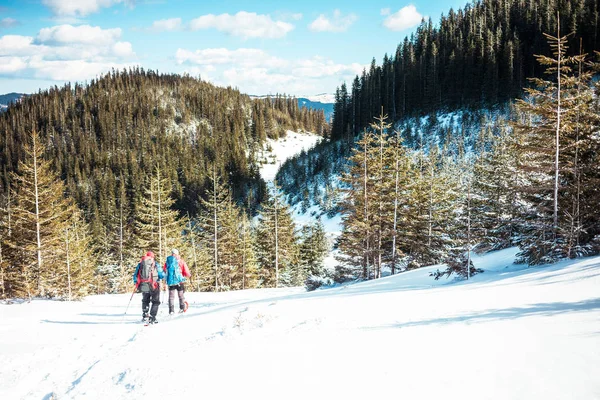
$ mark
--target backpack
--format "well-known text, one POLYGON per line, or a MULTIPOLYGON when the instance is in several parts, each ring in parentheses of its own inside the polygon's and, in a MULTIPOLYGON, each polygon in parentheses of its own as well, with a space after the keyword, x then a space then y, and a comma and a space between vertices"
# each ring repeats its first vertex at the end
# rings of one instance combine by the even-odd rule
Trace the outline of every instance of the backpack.
POLYGON ((157 287, 156 280, 157 278, 155 270, 156 270, 154 259, 150 258, 145 258, 140 262, 139 277, 138 282, 141 292, 149 292, 153 290, 157 287))
POLYGON ((177 258, 171 255, 167 258, 166 262, 167 266, 168 277, 170 277, 169 281, 173 284, 178 284, 183 281, 183 279, 177 258))

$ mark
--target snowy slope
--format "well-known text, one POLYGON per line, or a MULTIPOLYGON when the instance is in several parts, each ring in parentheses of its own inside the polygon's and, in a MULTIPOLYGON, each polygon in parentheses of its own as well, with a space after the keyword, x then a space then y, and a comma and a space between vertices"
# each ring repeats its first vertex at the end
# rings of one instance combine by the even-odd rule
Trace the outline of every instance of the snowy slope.
POLYGON ((267 182, 273 182, 278 171, 281 165, 289 158, 299 154, 302 150, 307 151, 322 139, 320 136, 308 133, 299 133, 288 130, 285 137, 277 140, 268 139, 265 148, 271 148, 263 154, 264 162, 259 171, 262 178, 267 182))
POLYGON ((1 399, 232 399, 236 398, 267 399, 558 399, 587 400, 600 398, 600 257, 564 262, 553 266, 526 269, 509 267, 514 249, 475 259, 477 265, 489 269, 468 282, 434 281, 428 275, 435 266, 373 281, 307 293, 298 288, 257 290, 222 293, 186 293, 191 307, 186 314, 170 319, 164 315, 165 305, 161 306, 159 325, 146 327, 137 322, 140 316, 140 297, 137 293, 126 317, 122 317, 129 295, 92 296, 81 302, 70 303, 37 300, 30 303, 0 305, 0 393, 1 399))

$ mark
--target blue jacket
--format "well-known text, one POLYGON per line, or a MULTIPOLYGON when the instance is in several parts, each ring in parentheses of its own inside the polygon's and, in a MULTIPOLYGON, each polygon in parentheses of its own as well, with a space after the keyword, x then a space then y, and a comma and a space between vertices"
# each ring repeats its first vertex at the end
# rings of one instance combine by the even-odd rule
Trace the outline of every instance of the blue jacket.
POLYGON ((178 285, 178 284, 186 281, 184 274, 186 274, 187 266, 184 269, 185 262, 180 258, 172 255, 167 258, 163 268, 166 275, 166 281, 168 286, 178 285))
MULTIPOLYGON (((164 275, 162 270, 161 269, 159 264, 155 260, 155 266, 157 270, 158 274, 158 279, 159 281, 164 279, 164 275)), ((141 266, 142 262, 139 262, 137 266, 133 275, 133 283, 136 284, 137 284, 137 279, 139 270, 141 266)))

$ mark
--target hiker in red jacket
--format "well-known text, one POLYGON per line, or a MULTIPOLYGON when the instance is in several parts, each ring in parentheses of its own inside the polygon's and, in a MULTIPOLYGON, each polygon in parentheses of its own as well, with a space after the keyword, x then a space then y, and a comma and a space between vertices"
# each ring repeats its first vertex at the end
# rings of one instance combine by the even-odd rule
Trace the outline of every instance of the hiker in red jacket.
POLYGON ((169 288, 169 313, 170 315, 174 314, 174 299, 175 291, 177 291, 179 300, 179 312, 181 313, 187 311, 187 303, 184 298, 184 286, 185 278, 191 276, 188 266, 180 256, 178 250, 174 248, 171 255, 167 258, 163 268, 163 270, 166 275, 166 281, 169 288))
POLYGON ((156 316, 160 302, 160 288, 159 281, 164 279, 163 272, 154 257, 154 253, 149 251, 142 257, 140 262, 137 266, 133 276, 133 280, 136 288, 143 293, 142 302, 142 307, 143 313, 142 320, 147 321, 152 324, 157 323, 156 316), (152 308, 149 307, 152 300, 152 308), (147 311, 150 311, 149 316, 147 311))

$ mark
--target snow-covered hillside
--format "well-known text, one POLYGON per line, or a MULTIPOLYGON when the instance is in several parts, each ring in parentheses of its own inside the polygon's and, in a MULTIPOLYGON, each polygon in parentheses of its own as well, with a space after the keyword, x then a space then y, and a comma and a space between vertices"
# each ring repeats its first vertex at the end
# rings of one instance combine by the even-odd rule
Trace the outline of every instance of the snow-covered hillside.
MULTIPOLYGON (((264 162, 259 170, 262 178, 269 184, 273 182, 281 165, 288 159, 302 152, 310 149, 322 140, 320 136, 308 133, 300 133, 287 130, 285 137, 277 140, 268 139, 265 148, 270 150, 266 151, 263 155, 264 162)), ((305 224, 312 222, 316 216, 320 216, 324 213, 319 206, 314 206, 304 212, 300 204, 296 204, 292 209, 294 220, 298 228, 305 224)), ((333 218, 321 217, 326 232, 332 244, 334 238, 338 236, 341 231, 341 215, 337 214, 333 218)), ((331 258, 329 264, 333 264, 333 258, 331 258)))
POLYGON ((277 140, 267 139, 265 146, 265 151, 263 155, 264 161, 260 169, 260 176, 267 182, 273 182, 280 167, 287 159, 303 151, 307 151, 323 138, 314 134, 308 133, 294 132, 288 129, 286 136, 277 140))
POLYGON ((428 276, 435 266, 373 281, 307 293, 300 288, 255 290, 221 293, 186 293, 191 306, 186 314, 172 318, 165 315, 166 307, 161 305, 158 325, 145 327, 139 322, 141 295, 136 294, 127 315, 123 315, 130 295, 93 296, 75 303, 35 300, 31 303, 0 305, 0 399, 225 399, 244 398, 277 399, 545 399, 591 400, 600 398, 600 258, 596 257, 530 269, 508 267, 515 253, 510 249, 474 260, 487 271, 468 282, 435 281, 428 276))

